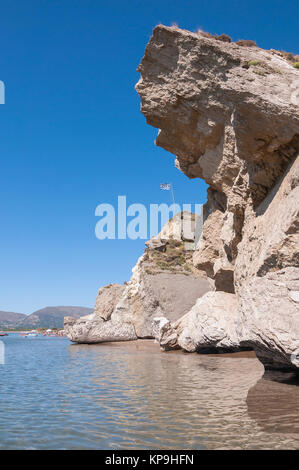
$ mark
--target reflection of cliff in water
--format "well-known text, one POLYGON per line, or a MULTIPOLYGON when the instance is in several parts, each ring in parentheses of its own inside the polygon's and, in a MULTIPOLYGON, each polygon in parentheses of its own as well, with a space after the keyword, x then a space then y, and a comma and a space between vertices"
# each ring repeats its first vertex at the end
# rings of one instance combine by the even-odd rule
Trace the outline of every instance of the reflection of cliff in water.
POLYGON ((296 439, 299 447, 299 378, 291 374, 277 373, 272 373, 269 371, 249 390, 247 400, 248 413, 251 418, 255 420, 258 424, 265 432, 289 434, 296 435, 296 439))
MULTIPOLYGON (((287 412, 272 414, 272 428, 266 428, 260 415, 272 393, 277 407, 284 403, 284 395, 280 398, 276 387, 282 385, 281 390, 289 385, 268 382, 267 393, 259 393, 260 383, 264 384, 263 367, 255 357, 250 358, 239 355, 208 355, 186 354, 179 352, 162 353, 151 341, 88 346, 84 345, 71 345, 70 354, 75 369, 81 372, 76 380, 92 382, 92 400, 105 416, 109 425, 106 429, 106 433, 111 432, 111 441, 115 443, 115 448, 186 449, 217 449, 224 448, 245 449, 296 448, 295 440, 297 428, 291 425, 297 422, 294 414, 298 412, 298 405, 289 411, 289 426, 286 434, 286 428, 280 425, 282 413, 287 420, 287 412), (250 393, 248 405, 246 402, 249 389, 250 393)), ((85 386, 86 397, 90 393, 85 386)))

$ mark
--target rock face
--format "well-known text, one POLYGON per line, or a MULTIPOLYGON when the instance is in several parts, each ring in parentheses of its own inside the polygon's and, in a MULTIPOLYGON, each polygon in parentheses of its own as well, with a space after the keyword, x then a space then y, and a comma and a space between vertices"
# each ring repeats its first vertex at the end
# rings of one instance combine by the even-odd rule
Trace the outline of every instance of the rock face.
POLYGON ((65 317, 64 329, 67 336, 71 341, 79 343, 89 343, 87 344, 116 341, 128 341, 137 339, 136 333, 133 325, 128 323, 122 322, 105 321, 100 319, 95 319, 93 315, 89 315, 89 316, 81 318, 77 320, 71 317, 65 317))
POLYGON ((111 317, 117 303, 122 295, 125 287, 117 284, 111 284, 100 289, 96 300, 94 313, 77 319, 72 317, 65 317, 64 324, 65 333, 72 341, 80 343, 95 343, 113 341, 124 341, 137 339, 134 327, 132 324, 122 322, 112 321, 111 317))
POLYGON ((178 335, 175 328, 167 318, 163 317, 157 317, 153 319, 153 333, 155 338, 159 343, 162 349, 166 350, 176 349, 180 349, 178 342, 178 335))
POLYGON ((99 289, 98 295, 96 301, 94 309, 94 315, 96 318, 100 318, 106 321, 110 319, 114 309, 122 294, 124 290, 124 286, 117 284, 110 284, 99 289))
POLYGON ((236 327, 238 311, 238 303, 235 295, 224 292, 209 292, 199 299, 187 314, 171 325, 164 321, 160 321, 155 320, 156 328, 156 338, 165 350, 181 348, 189 352, 205 352, 237 350, 239 346, 239 342, 236 331, 236 327))
MULTIPOLYGON (((190 311, 185 329, 188 345, 202 344, 203 332, 200 317, 202 311, 206 322, 209 315, 215 315, 215 320, 225 329, 219 309, 212 307, 214 294, 216 307, 217 292, 235 295, 238 303, 236 322, 237 341, 240 345, 253 347, 266 367, 298 370, 299 361, 295 359, 299 346, 299 315, 298 202, 299 111, 293 93, 299 82, 299 71, 275 52, 220 41, 173 27, 157 26, 146 48, 145 55, 139 67, 141 77, 136 87, 141 99, 141 109, 149 124, 160 129, 155 143, 176 155, 176 166, 190 178, 203 178, 210 186, 204 212, 203 232, 193 257, 194 267, 213 280, 216 292, 206 295, 208 307, 204 303, 204 298, 190 311)), ((231 339, 231 318, 229 315, 226 335, 229 343, 231 339)), ((221 338, 220 332, 208 339, 221 338)), ((223 316, 228 315, 224 307, 223 316)))
POLYGON ((154 337, 153 328, 153 319, 158 316, 163 318, 167 317, 173 323, 190 310, 198 298, 213 288, 213 281, 208 280, 205 275, 194 268, 192 260, 193 251, 185 250, 189 243, 194 241, 195 215, 187 212, 182 212, 174 216, 163 228, 160 234, 147 242, 145 252, 139 259, 133 270, 131 280, 124 286, 113 284, 100 289, 93 314, 76 320, 68 316, 65 320, 65 328, 67 336, 73 341, 88 343, 111 341, 131 340, 139 338, 150 338, 154 337))

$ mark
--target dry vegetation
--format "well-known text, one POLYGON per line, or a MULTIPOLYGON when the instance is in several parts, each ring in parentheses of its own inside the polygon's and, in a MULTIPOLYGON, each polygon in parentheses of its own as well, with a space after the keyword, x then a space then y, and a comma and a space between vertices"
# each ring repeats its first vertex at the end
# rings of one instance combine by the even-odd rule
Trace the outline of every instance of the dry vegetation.
MULTIPOLYGON (((271 73, 280 73, 280 71, 279 70, 272 67, 267 63, 264 62, 260 60, 250 60, 247 65, 248 65, 248 69, 249 68, 253 67, 253 71, 254 73, 259 75, 264 76, 271 73)), ((266 59, 270 59, 271 61, 271 57, 266 59)))
POLYGON ((145 270, 147 274, 156 274, 162 271, 169 271, 173 273, 189 274, 191 272, 192 258, 192 254, 184 250, 184 243, 178 240, 170 239, 166 244, 162 251, 159 249, 147 249, 146 254, 144 261, 146 263, 145 270))
MULTIPOLYGON (((294 55, 293 53, 271 49, 270 51, 273 54, 279 55, 290 63, 296 68, 299 68, 299 55, 294 55)), ((226 34, 222 34, 220 35, 214 34, 204 31, 200 28, 195 32, 201 36, 210 39, 215 39, 223 42, 232 43, 232 39, 226 34)), ((242 39, 235 42, 238 46, 245 47, 254 47, 259 48, 254 40, 242 39)), ((171 26, 175 28, 179 28, 178 23, 173 23, 171 26)), ((269 56, 268 60, 272 60, 269 56)), ((254 64, 249 64, 252 65, 254 64)), ((264 71, 259 71, 262 72, 264 71)), ((258 73, 261 74, 263 73, 258 73)))
POLYGON ((258 47, 255 41, 251 40, 239 40, 235 42, 237 43, 236 44, 243 47, 258 47))

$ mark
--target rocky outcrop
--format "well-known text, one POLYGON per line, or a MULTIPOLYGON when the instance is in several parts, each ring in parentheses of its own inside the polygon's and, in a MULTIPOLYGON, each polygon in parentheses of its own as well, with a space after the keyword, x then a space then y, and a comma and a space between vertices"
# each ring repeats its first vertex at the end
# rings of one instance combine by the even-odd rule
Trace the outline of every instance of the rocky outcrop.
POLYGON ((77 320, 71 317, 65 317, 64 329, 66 335, 71 341, 79 343, 87 343, 87 344, 116 341, 128 341, 137 339, 136 333, 133 325, 125 322, 104 321, 91 315, 87 317, 82 317, 77 320))
MULTIPOLYGON (((298 199, 299 110, 294 98, 294 90, 299 80, 299 72, 286 60, 273 51, 262 50, 257 47, 244 47, 173 27, 169 28, 160 25, 155 28, 139 68, 141 77, 136 87, 141 99, 141 109, 148 123, 159 129, 156 144, 176 155, 176 166, 190 178, 203 178, 210 186, 204 212, 203 232, 193 258, 194 267, 213 280, 216 293, 207 295, 209 307, 204 304, 204 297, 184 319, 187 342, 197 348, 205 334, 202 326, 210 315, 219 326, 219 332, 211 334, 212 343, 221 343, 222 325, 226 331, 226 336, 229 343, 232 332, 230 327, 232 319, 223 307, 223 320, 216 306, 219 292, 237 296, 236 332, 239 345, 254 348, 265 367, 292 370, 298 370, 299 361, 295 359, 299 346, 299 328, 298 199)), ((171 319, 166 328, 169 334, 174 325, 171 319)))
POLYGON ((115 308, 124 291, 124 286, 116 284, 112 284, 103 287, 99 290, 95 305, 94 313, 77 319, 72 317, 65 317, 64 324, 65 333, 71 341, 82 343, 95 343, 113 341, 124 341, 137 339, 134 327, 132 324, 121 322, 111 320, 112 315, 115 308))
POLYGON ((235 267, 236 288, 239 296, 240 312, 239 333, 242 344, 252 345, 256 350, 258 356, 267 368, 284 368, 289 369, 291 365, 296 366, 291 355, 299 354, 299 304, 298 300, 299 286, 298 223, 299 199, 299 159, 289 166, 289 167, 265 199, 256 212, 254 223, 245 222, 243 238, 239 246, 239 252, 235 267))
POLYGON ((153 319, 158 316, 174 322, 190 310, 198 298, 213 288, 213 283, 205 275, 194 268, 192 260, 193 251, 188 250, 190 243, 194 242, 196 215, 186 212, 182 212, 174 216, 163 228, 159 235, 146 242, 146 249, 133 269, 130 281, 123 286, 113 284, 100 289, 96 302, 94 313, 77 321, 69 317, 65 318, 65 328, 67 335, 72 341, 88 343, 128 340, 154 337, 153 328, 153 319))
POLYGON ((236 351, 239 347, 239 342, 236 331, 236 327, 238 311, 238 303, 235 295, 224 292, 208 292, 198 300, 188 313, 173 324, 159 319, 154 320, 156 337, 163 349, 168 350, 181 348, 188 352, 195 352, 236 351))
POLYGON ((153 334, 156 340, 160 345, 162 349, 166 351, 176 349, 180 349, 178 342, 178 335, 174 325, 173 326, 168 319, 164 317, 155 317, 153 320, 153 334))
POLYGON ((172 321, 176 321, 190 309, 198 298, 211 289, 212 283, 194 268, 192 261, 192 252, 185 249, 185 240, 180 231, 181 225, 180 213, 164 227, 158 236, 146 243, 147 247, 144 254, 140 257, 133 270, 133 274, 111 318, 121 322, 125 320, 134 323, 136 333, 139 338, 148 338, 153 337, 153 328, 152 323, 154 318, 163 316, 172 321))
POLYGON ((105 321, 110 320, 114 309, 116 305, 123 293, 125 287, 123 285, 115 284, 110 284, 99 289, 98 295, 96 301, 94 309, 94 315, 96 318, 100 318, 105 321))

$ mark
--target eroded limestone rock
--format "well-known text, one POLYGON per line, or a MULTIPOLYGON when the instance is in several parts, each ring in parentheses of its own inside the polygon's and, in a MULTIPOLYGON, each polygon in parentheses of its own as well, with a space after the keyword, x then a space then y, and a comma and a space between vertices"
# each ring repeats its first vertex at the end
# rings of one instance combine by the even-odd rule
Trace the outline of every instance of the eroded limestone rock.
POLYGON ((213 288, 213 284, 205 275, 194 268, 192 260, 193 251, 186 250, 185 242, 194 240, 195 216, 189 213, 178 214, 165 225, 158 236, 146 243, 147 247, 144 254, 139 259, 132 271, 133 273, 131 279, 126 286, 125 290, 112 315, 112 319, 116 321, 126 321, 133 322, 138 338, 153 338, 153 327, 152 322, 155 317, 165 317, 173 322, 189 311, 199 297, 213 288))
POLYGON ((136 333, 133 325, 128 323, 123 322, 105 321, 100 318, 95 318, 94 316, 91 318, 81 317, 78 321, 72 317, 65 317, 64 324, 65 333, 71 341, 79 343, 96 343, 116 341, 128 341, 137 339, 136 333))
POLYGON ((122 294, 124 290, 125 286, 117 284, 111 284, 101 288, 99 290, 94 309, 94 313, 96 317, 99 317, 106 321, 110 319, 114 309, 122 294))
POLYGON ((238 303, 235 295, 224 292, 208 292, 198 300, 188 313, 172 324, 169 322, 156 320, 156 339, 159 340, 161 347, 166 350, 170 349, 181 348, 188 352, 215 351, 236 351, 239 347, 239 342, 236 331, 236 325, 238 313, 238 303))
MULTIPOLYGON (((210 185, 207 203, 204 208, 204 221, 203 232, 194 255, 194 267, 204 270, 209 278, 213 279, 216 291, 213 295, 218 296, 217 292, 236 293, 238 301, 238 340, 240 344, 253 346, 266 367, 298 370, 299 363, 291 359, 298 348, 299 333, 298 284, 298 201, 299 110, 294 98, 294 88, 299 79, 299 73, 288 61, 272 52, 253 47, 243 47, 175 28, 170 28, 159 25, 154 30, 139 68, 141 77, 136 87, 141 99, 141 109, 148 123, 159 129, 156 144, 176 155, 176 166, 190 178, 201 177, 210 185)), ((191 314, 186 316, 195 328, 197 316, 191 314)))
POLYGON ((171 324, 171 322, 165 317, 155 317, 153 320, 153 335, 156 340, 164 350, 179 349, 180 347, 178 343, 178 336, 176 331, 171 324))
POLYGON ((150 338, 154 337, 152 321, 155 316, 165 317, 174 322, 186 313, 191 308, 198 298, 213 288, 213 284, 204 273, 196 270, 193 265, 192 260, 193 251, 186 250, 185 242, 194 242, 194 234, 196 218, 195 214, 184 212, 175 215, 163 228, 161 233, 147 242, 145 252, 139 259, 132 271, 132 276, 129 282, 122 286, 111 284, 100 289, 96 302, 94 313, 86 317, 82 317, 77 321, 68 316, 65 320, 65 328, 67 336, 73 341, 90 343, 129 340, 140 338, 150 338))
POLYGON ((82 343, 95 343, 113 341, 125 341, 137 339, 135 330, 132 324, 123 322, 111 321, 112 314, 123 292, 125 287, 117 284, 111 284, 103 287, 99 290, 95 305, 94 313, 90 315, 84 316, 78 319, 71 317, 65 317, 64 322, 64 326, 65 332, 71 341, 82 343))

